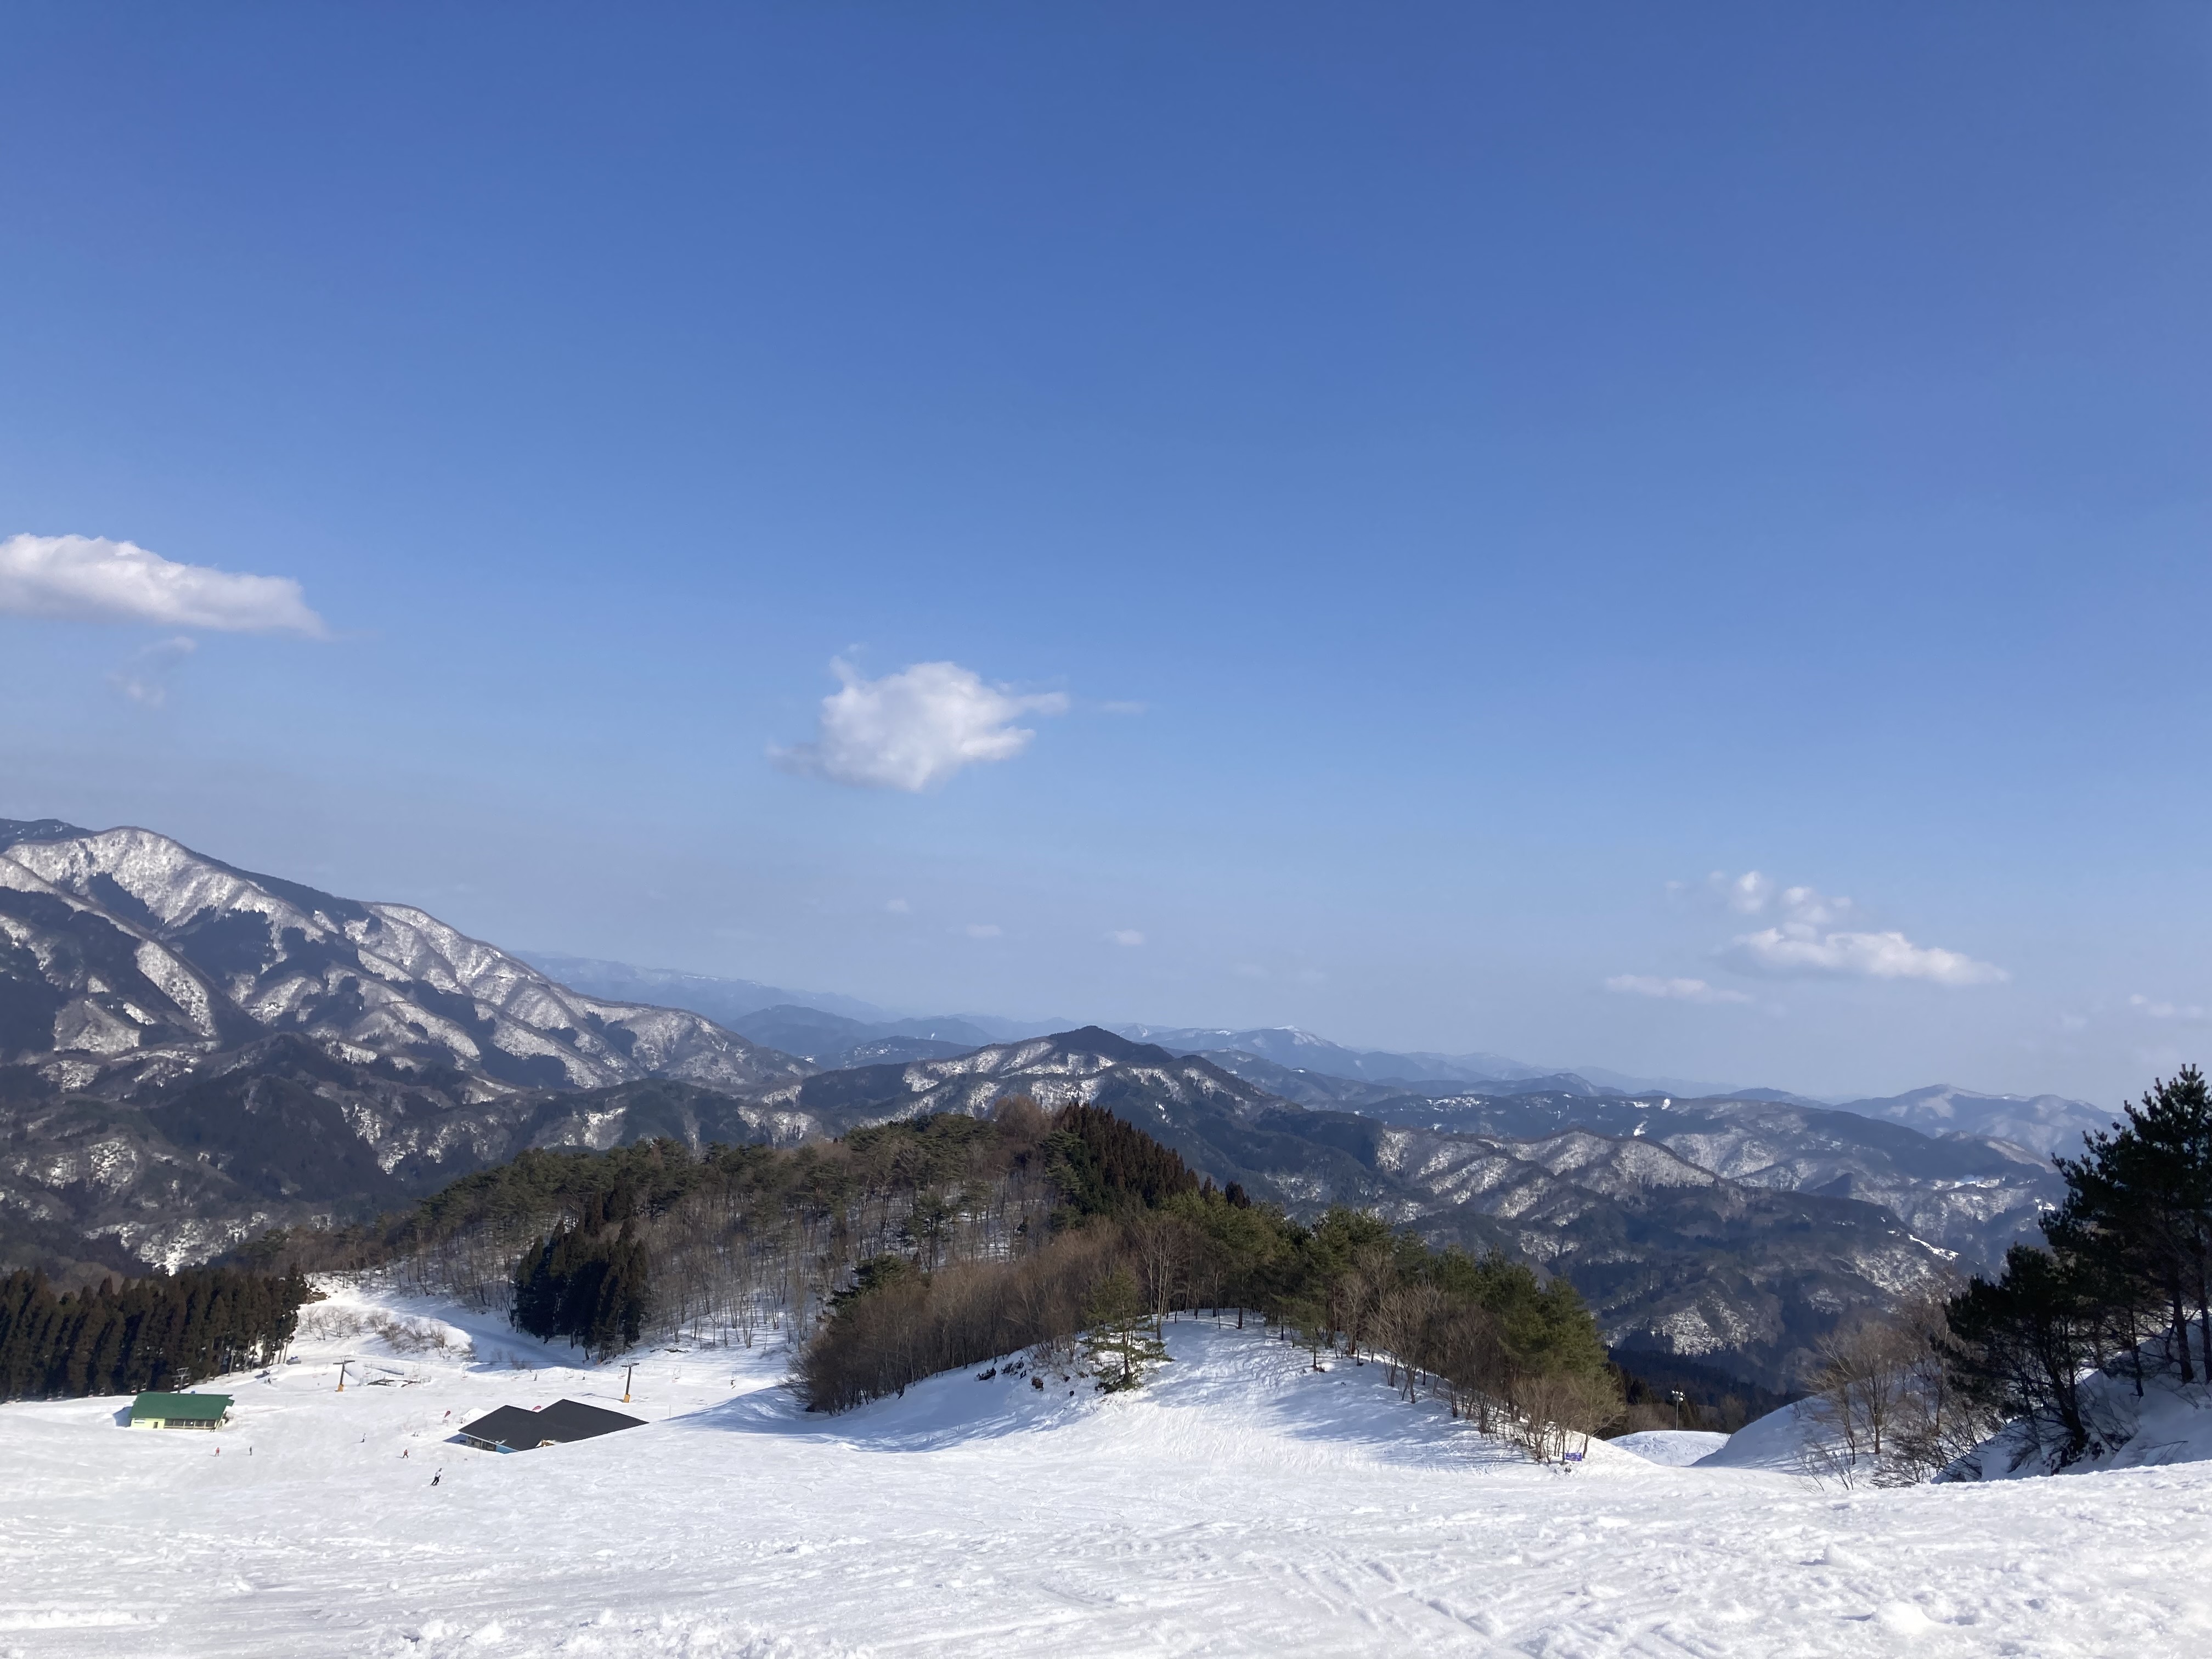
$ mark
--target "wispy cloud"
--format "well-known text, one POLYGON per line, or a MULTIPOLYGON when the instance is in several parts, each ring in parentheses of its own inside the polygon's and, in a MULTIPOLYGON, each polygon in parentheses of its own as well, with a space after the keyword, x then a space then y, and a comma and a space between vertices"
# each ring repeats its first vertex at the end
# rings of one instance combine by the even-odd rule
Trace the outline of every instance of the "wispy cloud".
POLYGON ((188 636, 175 636, 145 647, 109 676, 110 682, 125 696, 144 707, 158 708, 166 703, 172 676, 197 647, 196 641, 188 636))
POLYGON ((1020 695, 985 683, 973 672, 951 662, 925 662, 872 681, 862 678, 842 659, 831 664, 842 688, 823 700, 816 740, 769 750, 772 760, 786 770, 856 786, 920 792, 939 787, 969 764, 1010 760, 1028 747, 1036 732, 1011 724, 1023 714, 1064 714, 1068 699, 1060 693, 1020 695))
POLYGON ((988 923, 971 923, 965 926, 964 931, 968 937, 977 939, 994 939, 1000 936, 1003 930, 999 925, 988 923))
POLYGON ((2156 1020, 2197 1023, 2205 1020, 2207 1012, 2202 1006, 2180 1004, 2150 998, 2139 994, 2130 995, 2129 1006, 2145 1017, 2156 1020))
POLYGON ((1117 929, 1108 932, 1105 936, 1106 940, 1118 945, 1131 947, 1142 946, 1146 942, 1146 935, 1140 931, 1134 929, 1117 929))
POLYGON ((1706 1004, 1747 1004, 1754 1000, 1745 992, 1713 987, 1703 979, 1626 975, 1611 976, 1604 981, 1605 989, 1617 994, 1706 1004))
POLYGON ((1856 908, 1849 898, 1824 895, 1808 886, 1783 887, 1755 871, 1734 878, 1719 872, 1708 878, 1707 890, 1735 915, 1776 916, 1772 925, 1737 937, 1721 954, 1721 959, 1739 971, 1765 975, 1814 975, 1916 980, 1951 986, 2005 982, 2010 976, 2004 969, 1954 951, 1917 944, 1899 930, 1868 931, 1838 925, 1851 920, 1856 908))
POLYGON ((307 605, 300 583, 289 578, 238 574, 171 561, 131 543, 76 536, 45 537, 20 533, 0 542, 0 614, 51 619, 149 623, 161 626, 224 631, 289 633, 319 638, 328 633, 322 618, 307 605))
POLYGON ((887 901, 884 907, 887 913, 896 915, 911 915, 911 906, 908 901, 902 897, 895 897, 887 901))

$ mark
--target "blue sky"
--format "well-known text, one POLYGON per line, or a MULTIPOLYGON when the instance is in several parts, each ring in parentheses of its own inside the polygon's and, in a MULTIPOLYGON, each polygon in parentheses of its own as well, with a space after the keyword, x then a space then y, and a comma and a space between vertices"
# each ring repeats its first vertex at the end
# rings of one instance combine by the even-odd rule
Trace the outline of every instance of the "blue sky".
POLYGON ((2205 617, 2212 415, 2212 19, 2201 7, 1499 7, 117 8, 11 8, 0 49, 0 814, 148 823, 232 861, 428 908, 495 941, 829 988, 917 1011, 1309 1026, 1339 1038, 1852 1093, 1932 1082, 2118 1097, 2202 1048, 2208 961, 2205 617))

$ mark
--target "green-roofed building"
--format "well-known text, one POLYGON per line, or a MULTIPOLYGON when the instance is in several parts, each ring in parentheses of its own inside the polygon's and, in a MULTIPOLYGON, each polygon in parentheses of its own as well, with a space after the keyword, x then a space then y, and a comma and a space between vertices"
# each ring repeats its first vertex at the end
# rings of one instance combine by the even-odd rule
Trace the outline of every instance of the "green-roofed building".
POLYGON ((214 1430, 228 1422, 233 1396, 219 1394, 146 1392, 137 1395, 131 1410, 130 1426, 135 1428, 171 1428, 214 1430))

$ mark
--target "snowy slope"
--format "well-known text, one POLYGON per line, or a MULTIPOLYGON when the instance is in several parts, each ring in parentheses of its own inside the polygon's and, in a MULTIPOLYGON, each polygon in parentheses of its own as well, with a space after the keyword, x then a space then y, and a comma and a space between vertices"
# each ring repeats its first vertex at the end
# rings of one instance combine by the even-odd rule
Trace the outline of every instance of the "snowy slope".
POLYGON ((1826 1440, 1826 1428, 1812 1414, 1812 1401, 1800 1400, 1750 1422, 1701 1459, 1698 1467, 1717 1469, 1759 1470, 1795 1474, 1804 1474, 1808 1467, 1808 1449, 1826 1440))
POLYGON ((10 1499, 0 1510, 0 1654, 54 1656, 1066 1654, 2028 1655, 2148 1655, 2192 1648, 2212 1610, 2198 1565, 2212 1536, 2212 1466, 2118 1472, 2084 1479, 1840 1494, 1773 1474, 1664 1467, 1601 1443, 1571 1476, 1528 1466, 1431 1407, 1400 1404, 1371 1366, 1312 1374, 1299 1354, 1251 1334, 1186 1322, 1169 1329, 1177 1361, 1139 1395, 1109 1398, 958 1373, 840 1419, 809 1419, 776 1385, 777 1354, 702 1352, 644 1356, 631 1407, 649 1426, 577 1446, 503 1457, 445 1443, 449 1420, 566 1395, 618 1405, 621 1369, 562 1370, 562 1357, 471 1317, 357 1294, 318 1308, 305 1363, 236 1382, 237 1423, 216 1437, 118 1430, 114 1401, 0 1406, 0 1454, 10 1499), (370 1385, 331 1391, 337 1356, 364 1358, 370 1385))
POLYGON ((2094 1372, 2081 1383, 2083 1415, 2092 1437, 2085 1454, 2061 1468, 2054 1438, 2047 1435, 2040 1442, 2027 1423, 2012 1423, 1946 1469, 1946 1478, 1969 1480, 2013 1480, 2055 1474, 2075 1476, 2109 1471, 2212 1461, 2212 1389, 2202 1382, 2183 1384, 2174 1372, 2158 1370, 2148 1364, 2140 1397, 2132 1376, 2094 1372))

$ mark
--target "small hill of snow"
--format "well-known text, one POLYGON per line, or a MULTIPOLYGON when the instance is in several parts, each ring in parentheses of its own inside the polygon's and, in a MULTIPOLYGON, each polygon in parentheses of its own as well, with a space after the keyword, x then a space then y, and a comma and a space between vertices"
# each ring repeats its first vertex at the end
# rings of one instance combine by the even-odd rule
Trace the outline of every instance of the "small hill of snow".
POLYGON ((1824 1437, 1824 1428, 1811 1413, 1811 1401, 1798 1401, 1747 1424, 1697 1463, 1699 1468, 1756 1470, 1798 1474, 1805 1473, 1807 1448, 1824 1437))
POLYGON ((1630 1452, 1651 1462, 1671 1468, 1687 1468, 1717 1451, 1728 1443, 1729 1435, 1710 1431, 1643 1431, 1615 1437, 1606 1443, 1616 1449, 1630 1452))

